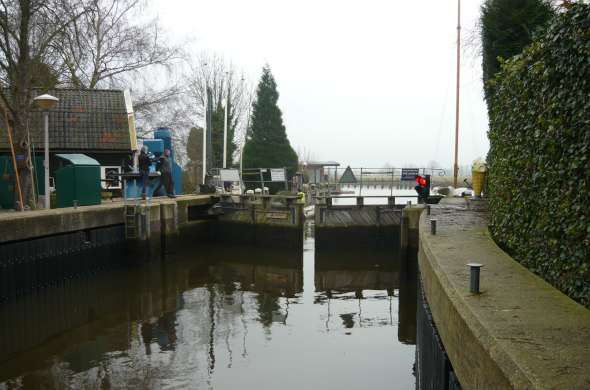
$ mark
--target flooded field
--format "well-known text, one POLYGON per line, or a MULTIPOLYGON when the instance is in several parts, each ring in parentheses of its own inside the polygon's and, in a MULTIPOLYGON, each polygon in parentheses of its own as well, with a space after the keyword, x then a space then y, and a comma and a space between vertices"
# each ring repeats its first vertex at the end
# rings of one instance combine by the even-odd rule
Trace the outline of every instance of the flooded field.
POLYGON ((306 225, 303 251, 243 247, 226 247, 198 244, 162 261, 102 272, 95 276, 73 279, 39 293, 0 305, 0 389, 92 389, 97 388, 238 389, 412 389, 416 385, 413 373, 416 330, 416 282, 415 259, 404 260, 392 250, 382 252, 358 251, 314 253, 313 225, 306 225))

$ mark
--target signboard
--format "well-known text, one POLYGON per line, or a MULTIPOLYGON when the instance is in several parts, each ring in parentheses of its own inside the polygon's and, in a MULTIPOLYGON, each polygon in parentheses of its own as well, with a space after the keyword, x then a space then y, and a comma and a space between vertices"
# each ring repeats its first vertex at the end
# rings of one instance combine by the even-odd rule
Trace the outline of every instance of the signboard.
POLYGON ((288 219, 290 215, 289 213, 281 212, 269 212, 265 214, 268 219, 273 219, 284 220, 288 219))
POLYGON ((271 181, 274 182, 285 182, 286 180, 285 169, 281 168, 277 169, 271 169, 271 181))
POLYGON ((357 180, 350 166, 348 166, 342 175, 339 181, 340 184, 356 184, 357 180))
POLYGON ((119 179, 119 175, 121 174, 121 167, 117 166, 101 166, 101 185, 103 189, 122 189, 121 182, 119 179))
POLYGON ((223 182, 238 182, 240 181, 239 172, 237 169, 220 169, 220 180, 223 182))
POLYGON ((418 177, 419 173, 419 168, 402 168, 401 176, 401 180, 404 181, 414 181, 417 175, 418 177))

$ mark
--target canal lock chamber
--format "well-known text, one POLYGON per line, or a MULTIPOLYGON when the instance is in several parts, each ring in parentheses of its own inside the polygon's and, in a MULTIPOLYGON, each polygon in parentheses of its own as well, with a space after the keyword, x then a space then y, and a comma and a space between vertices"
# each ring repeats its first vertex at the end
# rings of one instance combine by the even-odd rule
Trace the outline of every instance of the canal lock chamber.
MULTIPOLYGON (((223 235, 225 225, 217 221, 206 221, 183 227, 173 244, 161 259, 139 262, 129 258, 121 238, 124 234, 121 226, 54 239, 63 246, 71 245, 71 251, 54 252, 55 256, 23 262, 22 270, 53 258, 55 268, 46 277, 54 281, 47 284, 40 283, 42 273, 37 270, 18 282, 40 287, 21 291, 0 306, 3 318, 9 318, 3 330, 0 344, 6 353, 0 365, 0 386, 16 383, 47 384, 57 368, 63 387, 76 388, 78 378, 106 383, 141 383, 149 387, 192 380, 204 388, 224 388, 236 377, 244 378, 242 386, 251 389, 259 381, 242 368, 253 365, 269 378, 266 384, 294 388, 329 381, 344 389, 367 385, 373 388, 406 388, 415 384, 416 337, 419 326, 416 321, 418 296, 416 261, 413 249, 399 251, 401 230, 379 230, 380 235, 393 233, 396 237, 379 237, 373 244, 365 242, 355 248, 350 239, 345 246, 317 248, 317 232, 312 221, 296 231, 276 232, 272 236, 263 228, 254 233, 245 226, 231 226, 232 234, 223 235), (196 352, 187 354, 186 364, 163 365, 154 360, 157 353, 166 360, 186 350, 191 344, 196 352), (96 374, 97 363, 110 369, 109 378, 96 374), (283 365, 276 362, 286 349, 293 355, 283 365), (149 368, 154 371, 151 379, 142 378, 140 371, 149 368), (121 356, 136 365, 137 371, 128 369, 121 356), (298 365, 307 376, 294 375, 292 368, 298 365), (264 245, 289 240, 289 245, 264 245), (323 350, 310 360, 310 352, 323 350), (241 241, 231 242, 230 237, 240 237, 241 241), (52 358, 59 366, 48 363, 52 358)), ((45 241, 34 244, 46 249, 49 244, 45 241)), ((375 231, 355 237, 370 237, 375 231)))

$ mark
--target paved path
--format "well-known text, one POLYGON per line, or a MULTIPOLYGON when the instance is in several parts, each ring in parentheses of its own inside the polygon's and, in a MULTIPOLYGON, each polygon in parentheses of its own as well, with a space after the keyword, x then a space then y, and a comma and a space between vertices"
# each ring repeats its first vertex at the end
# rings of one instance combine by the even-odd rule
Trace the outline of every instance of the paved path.
POLYGON ((464 200, 451 199, 431 208, 431 216, 422 215, 420 229, 420 267, 425 291, 434 319, 454 368, 464 388, 487 388, 590 389, 590 311, 566 296, 511 258, 494 243, 487 230, 487 213, 470 209, 464 200), (469 293, 469 270, 466 263, 475 262, 484 264, 481 273, 481 294, 476 295, 469 293), (437 219, 437 234, 433 236, 430 232, 430 218, 437 219))

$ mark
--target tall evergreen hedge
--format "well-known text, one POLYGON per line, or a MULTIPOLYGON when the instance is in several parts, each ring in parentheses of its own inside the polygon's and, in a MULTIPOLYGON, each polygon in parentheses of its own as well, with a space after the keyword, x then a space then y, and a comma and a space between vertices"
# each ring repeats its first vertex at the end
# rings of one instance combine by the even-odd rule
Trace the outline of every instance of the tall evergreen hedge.
MULTIPOLYGON (((486 0, 482 3, 480 22, 481 26, 482 60, 483 80, 485 82, 492 78, 500 69, 499 58, 509 58, 519 53, 530 44, 536 32, 544 29, 555 14, 551 0, 486 0)), ((486 100, 492 91, 485 87, 486 100)))
POLYGON ((490 168, 489 186, 490 202, 490 230, 496 241, 520 262, 571 297, 590 307, 590 6, 583 4, 573 4, 569 10, 556 16, 546 32, 520 54, 504 63, 501 71, 491 80, 493 92, 490 109, 490 151, 488 157, 490 168))

